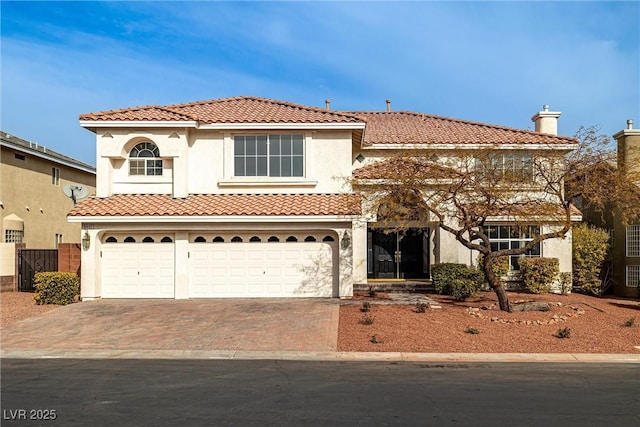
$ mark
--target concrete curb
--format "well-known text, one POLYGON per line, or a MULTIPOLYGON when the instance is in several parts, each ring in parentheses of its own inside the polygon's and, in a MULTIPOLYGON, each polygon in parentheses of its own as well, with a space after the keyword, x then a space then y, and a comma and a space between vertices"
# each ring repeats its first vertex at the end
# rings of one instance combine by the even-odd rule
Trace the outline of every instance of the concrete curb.
POLYGON ((203 360, 269 360, 314 361, 366 361, 377 362, 401 361, 405 362, 506 363, 625 363, 640 364, 640 354, 571 354, 563 353, 559 354, 495 353, 413 353, 391 352, 316 352, 219 350, 211 351, 187 350, 79 350, 0 350, 0 358, 31 359, 180 359, 203 360))

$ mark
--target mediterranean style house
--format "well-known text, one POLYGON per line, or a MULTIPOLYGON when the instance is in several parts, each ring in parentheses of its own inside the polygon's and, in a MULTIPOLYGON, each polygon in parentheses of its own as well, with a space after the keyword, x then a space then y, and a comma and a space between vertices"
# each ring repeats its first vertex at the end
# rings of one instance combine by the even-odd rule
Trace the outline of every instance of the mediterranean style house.
MULTIPOLYGON (((389 111, 371 112, 342 112, 325 109, 254 97, 237 97, 165 106, 145 106, 80 115, 80 124, 97 135, 97 195, 80 203, 68 216, 69 222, 82 223, 82 299, 113 298, 308 297, 351 297, 355 284, 373 283, 377 280, 417 280, 430 278, 430 265, 442 262, 474 264, 476 256, 426 217, 403 233, 387 232, 377 224, 377 207, 368 206, 352 185, 353 178, 368 177, 380 162, 402 152, 417 152, 428 147, 445 157, 463 150, 497 146, 505 163, 524 165, 539 151, 569 152, 576 145, 575 139, 556 135, 558 114, 545 108, 534 116, 535 132, 411 112, 389 111)), ((571 234, 567 238, 545 240, 527 256, 559 257, 561 271, 571 271, 571 234)), ((490 233, 491 244, 501 248, 522 244, 527 234, 513 232, 511 223, 497 217, 490 233)))

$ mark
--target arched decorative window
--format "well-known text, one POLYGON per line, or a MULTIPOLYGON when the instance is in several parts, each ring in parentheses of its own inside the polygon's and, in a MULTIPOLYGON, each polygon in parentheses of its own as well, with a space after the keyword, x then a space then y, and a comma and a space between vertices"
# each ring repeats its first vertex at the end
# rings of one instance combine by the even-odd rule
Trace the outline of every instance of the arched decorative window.
POLYGON ((115 237, 111 236, 109 237, 104 241, 107 243, 117 243, 117 239, 115 237))
POLYGON ((159 148, 153 142, 144 142, 138 144, 130 151, 129 158, 129 175, 142 175, 153 176, 162 175, 163 162, 160 158, 159 148))
POLYGON ((308 236, 303 240, 306 242, 315 242, 316 240, 317 239, 313 236, 308 236))
POLYGON ((142 242, 145 243, 153 243, 154 241, 153 237, 147 236, 143 238, 142 242))
POLYGON ((130 236, 129 236, 124 239, 125 244, 126 243, 134 243, 136 242, 135 238, 134 238, 130 236))
POLYGON ((286 241, 289 242, 296 242, 299 240, 294 236, 290 236, 288 237, 287 237, 286 241))
POLYGON ((249 241, 252 242, 261 242, 261 238, 257 236, 252 236, 249 241))
POLYGON ((217 237, 213 238, 213 242, 216 243, 220 243, 224 242, 224 238, 220 236, 215 236, 217 237))
POLYGON ((328 235, 323 238, 324 243, 325 242, 332 242, 336 240, 331 236, 328 235))
POLYGON ((162 244, 163 243, 168 243, 173 242, 172 238, 168 236, 166 236, 161 239, 162 244))
POLYGON ((203 237, 201 236, 199 236, 194 239, 194 242, 198 243, 202 243, 206 242, 206 239, 203 237))
POLYGON ((231 242, 243 242, 243 239, 239 236, 234 236, 231 240, 231 242))
POLYGON ((278 242, 281 240, 276 236, 272 236, 268 238, 268 242, 278 242))

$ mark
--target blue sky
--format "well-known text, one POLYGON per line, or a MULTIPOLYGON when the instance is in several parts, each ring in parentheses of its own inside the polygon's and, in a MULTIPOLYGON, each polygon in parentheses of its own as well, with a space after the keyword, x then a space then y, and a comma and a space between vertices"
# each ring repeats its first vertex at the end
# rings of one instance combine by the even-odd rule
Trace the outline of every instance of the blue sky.
POLYGON ((95 165, 94 135, 78 125, 79 114, 148 104, 170 104, 241 95, 253 95, 322 107, 327 97, 335 110, 383 110, 388 97, 394 110, 409 110, 533 130, 531 116, 548 103, 553 111, 562 111, 558 132, 573 136, 580 126, 600 125, 602 133, 610 135, 625 127, 626 119, 633 119, 640 128, 640 2, 309 2, 29 2, 1 1, 1 127, 5 131, 95 165))

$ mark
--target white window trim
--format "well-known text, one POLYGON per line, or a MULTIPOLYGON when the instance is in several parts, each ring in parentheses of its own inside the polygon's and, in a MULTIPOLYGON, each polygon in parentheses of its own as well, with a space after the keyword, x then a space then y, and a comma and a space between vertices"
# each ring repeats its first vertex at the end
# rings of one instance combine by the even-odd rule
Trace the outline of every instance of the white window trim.
POLYGON ((640 224, 636 224, 634 225, 630 225, 626 227, 625 251, 626 257, 640 257, 640 224))
MULTIPOLYGON (((224 171, 224 179, 219 181, 219 186, 224 187, 241 186, 287 186, 312 187, 317 185, 317 180, 308 177, 309 166, 308 161, 308 145, 312 138, 312 132, 279 131, 274 129, 273 131, 265 132, 240 132, 226 133, 224 137, 225 154, 224 171), (295 135, 293 134, 302 135, 303 139, 303 172, 302 176, 235 176, 235 137, 240 136, 275 135, 295 135)), ((267 167, 269 162, 269 157, 267 152, 267 167)))
POLYGON ((627 265, 625 271, 625 286, 628 287, 636 288, 640 287, 640 265, 627 265))

